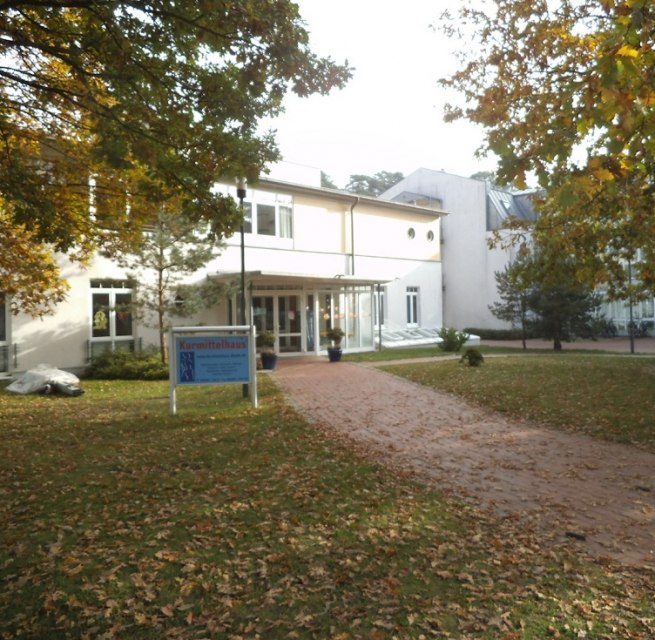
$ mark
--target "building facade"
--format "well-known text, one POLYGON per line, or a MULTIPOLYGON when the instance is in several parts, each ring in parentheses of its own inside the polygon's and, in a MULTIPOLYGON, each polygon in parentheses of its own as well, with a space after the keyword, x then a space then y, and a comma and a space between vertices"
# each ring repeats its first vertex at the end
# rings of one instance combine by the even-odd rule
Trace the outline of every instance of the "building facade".
MULTIPOLYGON (((449 212, 442 222, 443 310, 443 325, 458 328, 507 329, 509 324, 494 317, 489 308, 498 298, 495 273, 501 271, 516 258, 517 247, 503 248, 489 246, 495 232, 510 233, 501 230, 509 217, 532 223, 537 215, 531 201, 534 192, 514 192, 495 187, 488 182, 427 169, 419 169, 382 194, 382 198, 434 207, 449 212)), ((598 314, 609 322, 618 335, 629 335, 631 322, 635 336, 655 334, 655 296, 630 300, 602 301, 598 314)), ((637 250, 632 266, 633 273, 638 272, 637 266, 642 258, 642 253, 637 250)), ((602 298, 605 289, 601 286, 598 291, 602 298)))
MULTIPOLYGON (((259 331, 272 330, 280 355, 321 354, 327 352, 326 330, 339 325, 346 333, 342 346, 346 352, 375 349, 376 333, 383 326, 439 328, 442 324, 442 276, 440 230, 443 211, 411 204, 385 201, 319 187, 320 172, 315 172, 315 186, 265 178, 245 191, 243 232, 228 238, 221 254, 188 280, 195 283, 208 279, 239 284, 242 270, 242 237, 246 323, 253 322, 259 331)), ((67 300, 58 306, 55 314, 38 319, 20 315, 9 317, 4 303, 0 310, 0 372, 20 372, 44 362, 68 370, 81 371, 93 356, 107 349, 141 349, 158 343, 157 332, 148 325, 135 320, 131 308, 140 285, 114 261, 98 256, 86 270, 60 257, 63 276, 71 283, 67 300)), ((241 324, 241 298, 238 292, 193 318, 182 319, 177 324, 219 326, 241 324)), ((237 197, 236 188, 224 184, 218 188, 237 197)))
POLYGON ((418 169, 381 195, 382 198, 433 207, 449 214, 442 219, 443 313, 443 325, 461 330, 468 328, 499 329, 507 328, 507 323, 496 318, 488 307, 498 300, 495 274, 514 260, 517 248, 513 247, 506 249, 490 246, 494 232, 500 230, 509 217, 530 220, 535 216, 530 200, 531 193, 515 193, 494 187, 488 182, 427 169, 418 169))

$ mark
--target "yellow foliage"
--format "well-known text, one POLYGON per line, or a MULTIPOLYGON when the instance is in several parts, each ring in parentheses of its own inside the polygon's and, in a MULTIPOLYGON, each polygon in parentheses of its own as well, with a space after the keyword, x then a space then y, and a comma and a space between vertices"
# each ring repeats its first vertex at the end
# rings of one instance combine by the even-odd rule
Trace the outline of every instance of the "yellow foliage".
POLYGON ((22 311, 33 316, 40 316, 54 311, 55 305, 64 299, 69 286, 62 277, 53 252, 49 247, 35 239, 34 234, 21 225, 15 224, 8 214, 6 204, 0 199, 0 267, 0 292, 8 299, 13 313, 22 311))
POLYGON ((619 49, 616 54, 618 56, 630 58, 635 58, 639 57, 639 51, 634 48, 626 44, 619 49))

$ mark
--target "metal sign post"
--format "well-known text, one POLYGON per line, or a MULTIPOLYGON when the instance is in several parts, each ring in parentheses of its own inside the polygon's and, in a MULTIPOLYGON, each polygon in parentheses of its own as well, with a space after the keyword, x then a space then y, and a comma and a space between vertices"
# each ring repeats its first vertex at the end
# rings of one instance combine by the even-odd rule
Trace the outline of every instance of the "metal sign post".
POLYGON ((233 326, 199 327, 172 327, 169 334, 169 353, 170 411, 174 416, 177 412, 176 391, 178 386, 218 384, 248 383, 251 403, 257 408, 255 328, 252 324, 233 326))

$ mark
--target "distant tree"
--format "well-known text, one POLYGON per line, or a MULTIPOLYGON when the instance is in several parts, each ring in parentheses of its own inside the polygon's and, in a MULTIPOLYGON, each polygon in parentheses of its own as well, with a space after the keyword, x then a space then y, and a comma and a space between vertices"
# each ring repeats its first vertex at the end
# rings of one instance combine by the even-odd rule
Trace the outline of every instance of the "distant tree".
POLYGON ((321 187, 325 188, 336 189, 338 188, 329 175, 322 171, 321 172, 321 187))
POLYGON ((212 234, 202 230, 197 223, 180 215, 170 202, 162 207, 153 226, 143 233, 143 240, 138 249, 130 253, 119 254, 118 263, 132 271, 130 275, 137 283, 133 312, 144 325, 156 328, 159 336, 159 347, 162 363, 167 362, 166 335, 174 316, 188 317, 216 303, 225 290, 223 286, 207 281, 196 284, 184 284, 183 280, 203 267, 206 263, 219 254, 220 250, 212 234))
POLYGON ((495 172, 491 171, 478 171, 470 176, 471 179, 473 179, 490 182, 495 185, 497 182, 497 178, 495 172))
POLYGON ((535 245, 501 274, 499 282, 499 293, 503 300, 493 313, 499 317, 498 313, 502 313, 508 321, 525 314, 523 324, 531 315, 530 322, 536 325, 544 338, 552 339, 554 351, 562 350, 562 342, 578 336, 592 335, 596 314, 600 300, 590 285, 578 279, 578 259, 574 256, 561 256, 555 243, 540 242, 535 245), (500 293, 501 282, 504 294, 500 293))
POLYGON ((523 349, 527 348, 526 340, 527 336, 528 319, 530 315, 529 301, 531 292, 533 287, 524 264, 525 258, 519 258, 514 262, 507 265, 504 270, 495 272, 495 277, 497 285, 497 291, 501 301, 489 306, 491 313, 501 320, 509 322, 514 326, 520 326, 521 332, 523 349))
POLYGON ((366 195, 376 197, 403 179, 404 175, 399 172, 394 172, 382 171, 371 176, 359 174, 350 175, 349 181, 345 188, 347 191, 361 195, 366 195))
POLYGON ((562 341, 572 339, 577 336, 587 337, 592 334, 592 327, 595 323, 596 314, 600 301, 593 289, 583 283, 572 281, 564 282, 559 286, 541 286, 534 289, 530 296, 529 307, 538 316, 538 324, 543 338, 553 339, 553 348, 558 351, 562 350, 562 341))

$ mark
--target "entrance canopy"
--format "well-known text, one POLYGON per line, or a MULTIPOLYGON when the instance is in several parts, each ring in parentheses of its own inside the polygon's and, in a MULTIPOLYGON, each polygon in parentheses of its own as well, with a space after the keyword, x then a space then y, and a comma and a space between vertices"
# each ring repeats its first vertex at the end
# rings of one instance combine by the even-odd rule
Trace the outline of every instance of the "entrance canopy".
MULTIPOLYGON (((304 285, 311 287, 328 288, 336 287, 371 286, 386 284, 390 280, 386 279, 367 278, 358 276, 339 274, 331 276, 312 274, 302 274, 283 272, 260 271, 245 271, 245 278, 252 283, 253 288, 260 286, 294 285, 300 288, 304 285)), ((207 277, 227 282, 240 278, 241 272, 221 272, 207 277)))
MULTIPOLYGON (((342 348, 349 351, 360 350, 372 350, 374 346, 374 320, 376 316, 375 301, 375 287, 387 283, 388 279, 370 278, 339 274, 332 276, 269 271, 250 271, 244 273, 248 295, 247 313, 258 332, 268 331, 274 334, 277 352, 289 355, 325 352, 330 344, 328 330, 339 326, 345 333, 342 348)), ((223 272, 207 276, 220 282, 237 284, 242 272, 223 272)), ((227 320, 235 322, 238 305, 236 298, 228 299, 227 320)))

